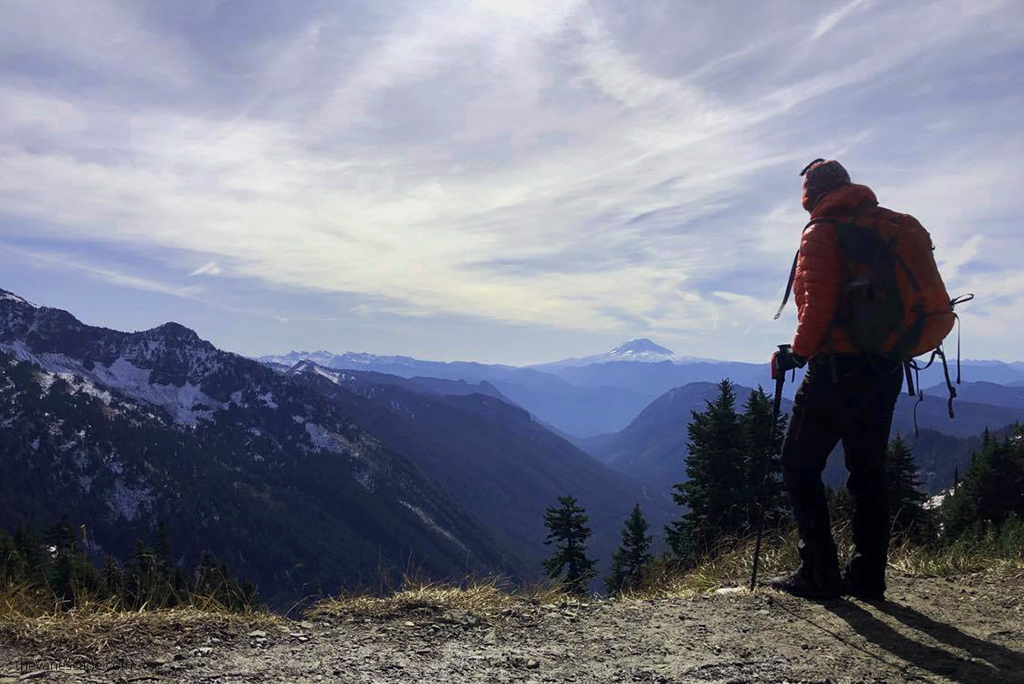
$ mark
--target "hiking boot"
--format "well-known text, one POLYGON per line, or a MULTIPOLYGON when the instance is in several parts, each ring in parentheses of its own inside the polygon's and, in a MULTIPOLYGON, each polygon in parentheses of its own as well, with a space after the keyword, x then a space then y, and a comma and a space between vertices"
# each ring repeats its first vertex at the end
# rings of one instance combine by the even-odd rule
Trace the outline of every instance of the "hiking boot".
POLYGON ((791 574, 778 577, 767 581, 766 586, 798 597, 819 600, 824 600, 838 598, 841 594, 841 581, 838 569, 832 568, 825 570, 811 571, 802 565, 797 571, 791 574))
POLYGON ((851 596, 866 601, 884 601, 885 588, 884 581, 880 586, 867 583, 856 580, 850 572, 844 572, 841 583, 841 593, 845 596, 851 596))

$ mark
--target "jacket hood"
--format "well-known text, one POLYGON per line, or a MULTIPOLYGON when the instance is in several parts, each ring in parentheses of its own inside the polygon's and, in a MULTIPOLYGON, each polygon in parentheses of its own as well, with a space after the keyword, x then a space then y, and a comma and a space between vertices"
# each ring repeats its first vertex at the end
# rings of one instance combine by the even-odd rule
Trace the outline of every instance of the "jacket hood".
POLYGON ((868 201, 873 205, 877 205, 877 199, 874 193, 868 186, 856 184, 846 184, 821 196, 811 213, 811 218, 835 217, 848 214, 863 202, 868 201))

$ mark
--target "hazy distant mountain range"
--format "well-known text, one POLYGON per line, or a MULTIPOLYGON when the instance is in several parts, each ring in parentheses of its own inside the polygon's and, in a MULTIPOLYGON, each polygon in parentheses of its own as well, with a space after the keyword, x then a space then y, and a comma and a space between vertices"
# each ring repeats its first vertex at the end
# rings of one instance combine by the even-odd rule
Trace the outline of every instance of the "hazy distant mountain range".
MULTIPOLYGON (((556 429, 581 441, 625 429, 648 405, 670 390, 692 383, 716 383, 725 377, 744 387, 765 386, 770 392, 772 383, 767 362, 762 364, 712 360, 683 356, 643 338, 625 343, 606 353, 525 367, 459 362, 437 362, 397 356, 375 356, 367 353, 291 352, 287 355, 262 357, 261 361, 289 365, 306 358, 326 367, 372 370, 406 377, 425 376, 470 382, 488 382, 500 393, 556 429)), ((1006 406, 1018 383, 1024 383, 1024 363, 962 360, 963 381, 961 397, 965 402, 1006 406)), ((929 399, 919 410, 929 413, 945 393, 941 367, 936 365, 921 373, 921 382, 929 399)), ((963 434, 963 426, 975 426, 966 420, 943 427, 951 434, 963 434)), ((791 399, 803 374, 798 371, 795 382, 786 383, 785 396, 791 399)), ((951 372, 955 374, 955 360, 951 360, 951 372)))
MULTIPOLYGON (((684 357, 645 338, 630 341, 606 353, 520 368, 459 362, 450 363, 426 362, 406 357, 375 357, 368 354, 292 353, 283 357, 263 357, 266 362, 286 362, 307 356, 344 368, 372 368, 400 374, 424 373, 489 383, 504 396, 562 432, 596 458, 628 476, 649 483, 675 483, 685 478, 687 428, 692 410, 700 410, 717 393, 716 383, 727 377, 737 385, 738 405, 759 384, 772 391, 767 365, 684 357)), ((948 418, 946 385, 933 383, 942 377, 941 367, 934 366, 920 375, 926 399, 920 403, 905 394, 900 396, 892 430, 913 441, 915 404, 918 426, 929 445, 940 444, 959 453, 949 461, 967 458, 959 444, 988 428, 997 430, 1024 418, 1024 388, 1009 383, 1024 382, 1024 364, 963 360, 962 375, 968 380, 959 386, 953 421, 948 418)), ((941 464, 941 453, 933 449, 930 469, 922 473, 927 488, 936 491, 948 486, 954 467, 941 464)), ((839 449, 826 473, 834 487, 846 479, 839 449)), ((794 382, 787 382, 783 409, 788 412, 802 374, 798 371, 794 382)))

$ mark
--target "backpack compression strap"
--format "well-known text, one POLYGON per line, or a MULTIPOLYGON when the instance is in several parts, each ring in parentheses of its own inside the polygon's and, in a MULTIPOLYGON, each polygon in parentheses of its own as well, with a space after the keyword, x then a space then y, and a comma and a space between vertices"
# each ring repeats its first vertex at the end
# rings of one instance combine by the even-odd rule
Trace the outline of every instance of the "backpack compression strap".
MULTIPOLYGON (((914 421, 915 437, 918 436, 917 415, 917 406, 925 399, 920 383, 919 371, 928 369, 938 357, 941 361, 948 392, 948 401, 947 406, 950 419, 954 419, 954 399, 958 396, 949 372, 945 353, 941 346, 933 351, 927 363, 922 365, 914 359, 904 361, 908 392, 910 396, 917 396, 917 400, 914 405, 913 416, 914 421), (916 394, 913 386, 912 371, 917 378, 917 385, 916 394)), ((957 327, 957 370, 956 385, 961 384, 960 360, 960 318, 954 311, 957 327)), ((974 293, 954 297, 950 302, 951 308, 974 299, 974 293)))

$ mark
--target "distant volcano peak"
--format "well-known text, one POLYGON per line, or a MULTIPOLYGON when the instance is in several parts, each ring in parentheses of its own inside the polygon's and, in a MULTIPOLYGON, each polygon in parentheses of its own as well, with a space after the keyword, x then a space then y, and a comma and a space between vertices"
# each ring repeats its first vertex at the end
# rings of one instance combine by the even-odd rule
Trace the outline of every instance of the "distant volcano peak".
POLYGON ((610 354, 616 355, 625 354, 635 354, 639 353, 648 354, 662 354, 668 356, 674 355, 673 351, 657 344, 647 338, 639 338, 628 341, 621 345, 611 350, 610 354))
POLYGON ((547 364, 540 364, 534 368, 549 369, 586 366, 593 364, 619 363, 623 362, 653 364, 669 363, 678 364, 684 364, 702 362, 715 362, 709 359, 678 355, 672 350, 658 344, 647 338, 636 338, 626 342, 605 353, 579 358, 571 358, 547 364))

